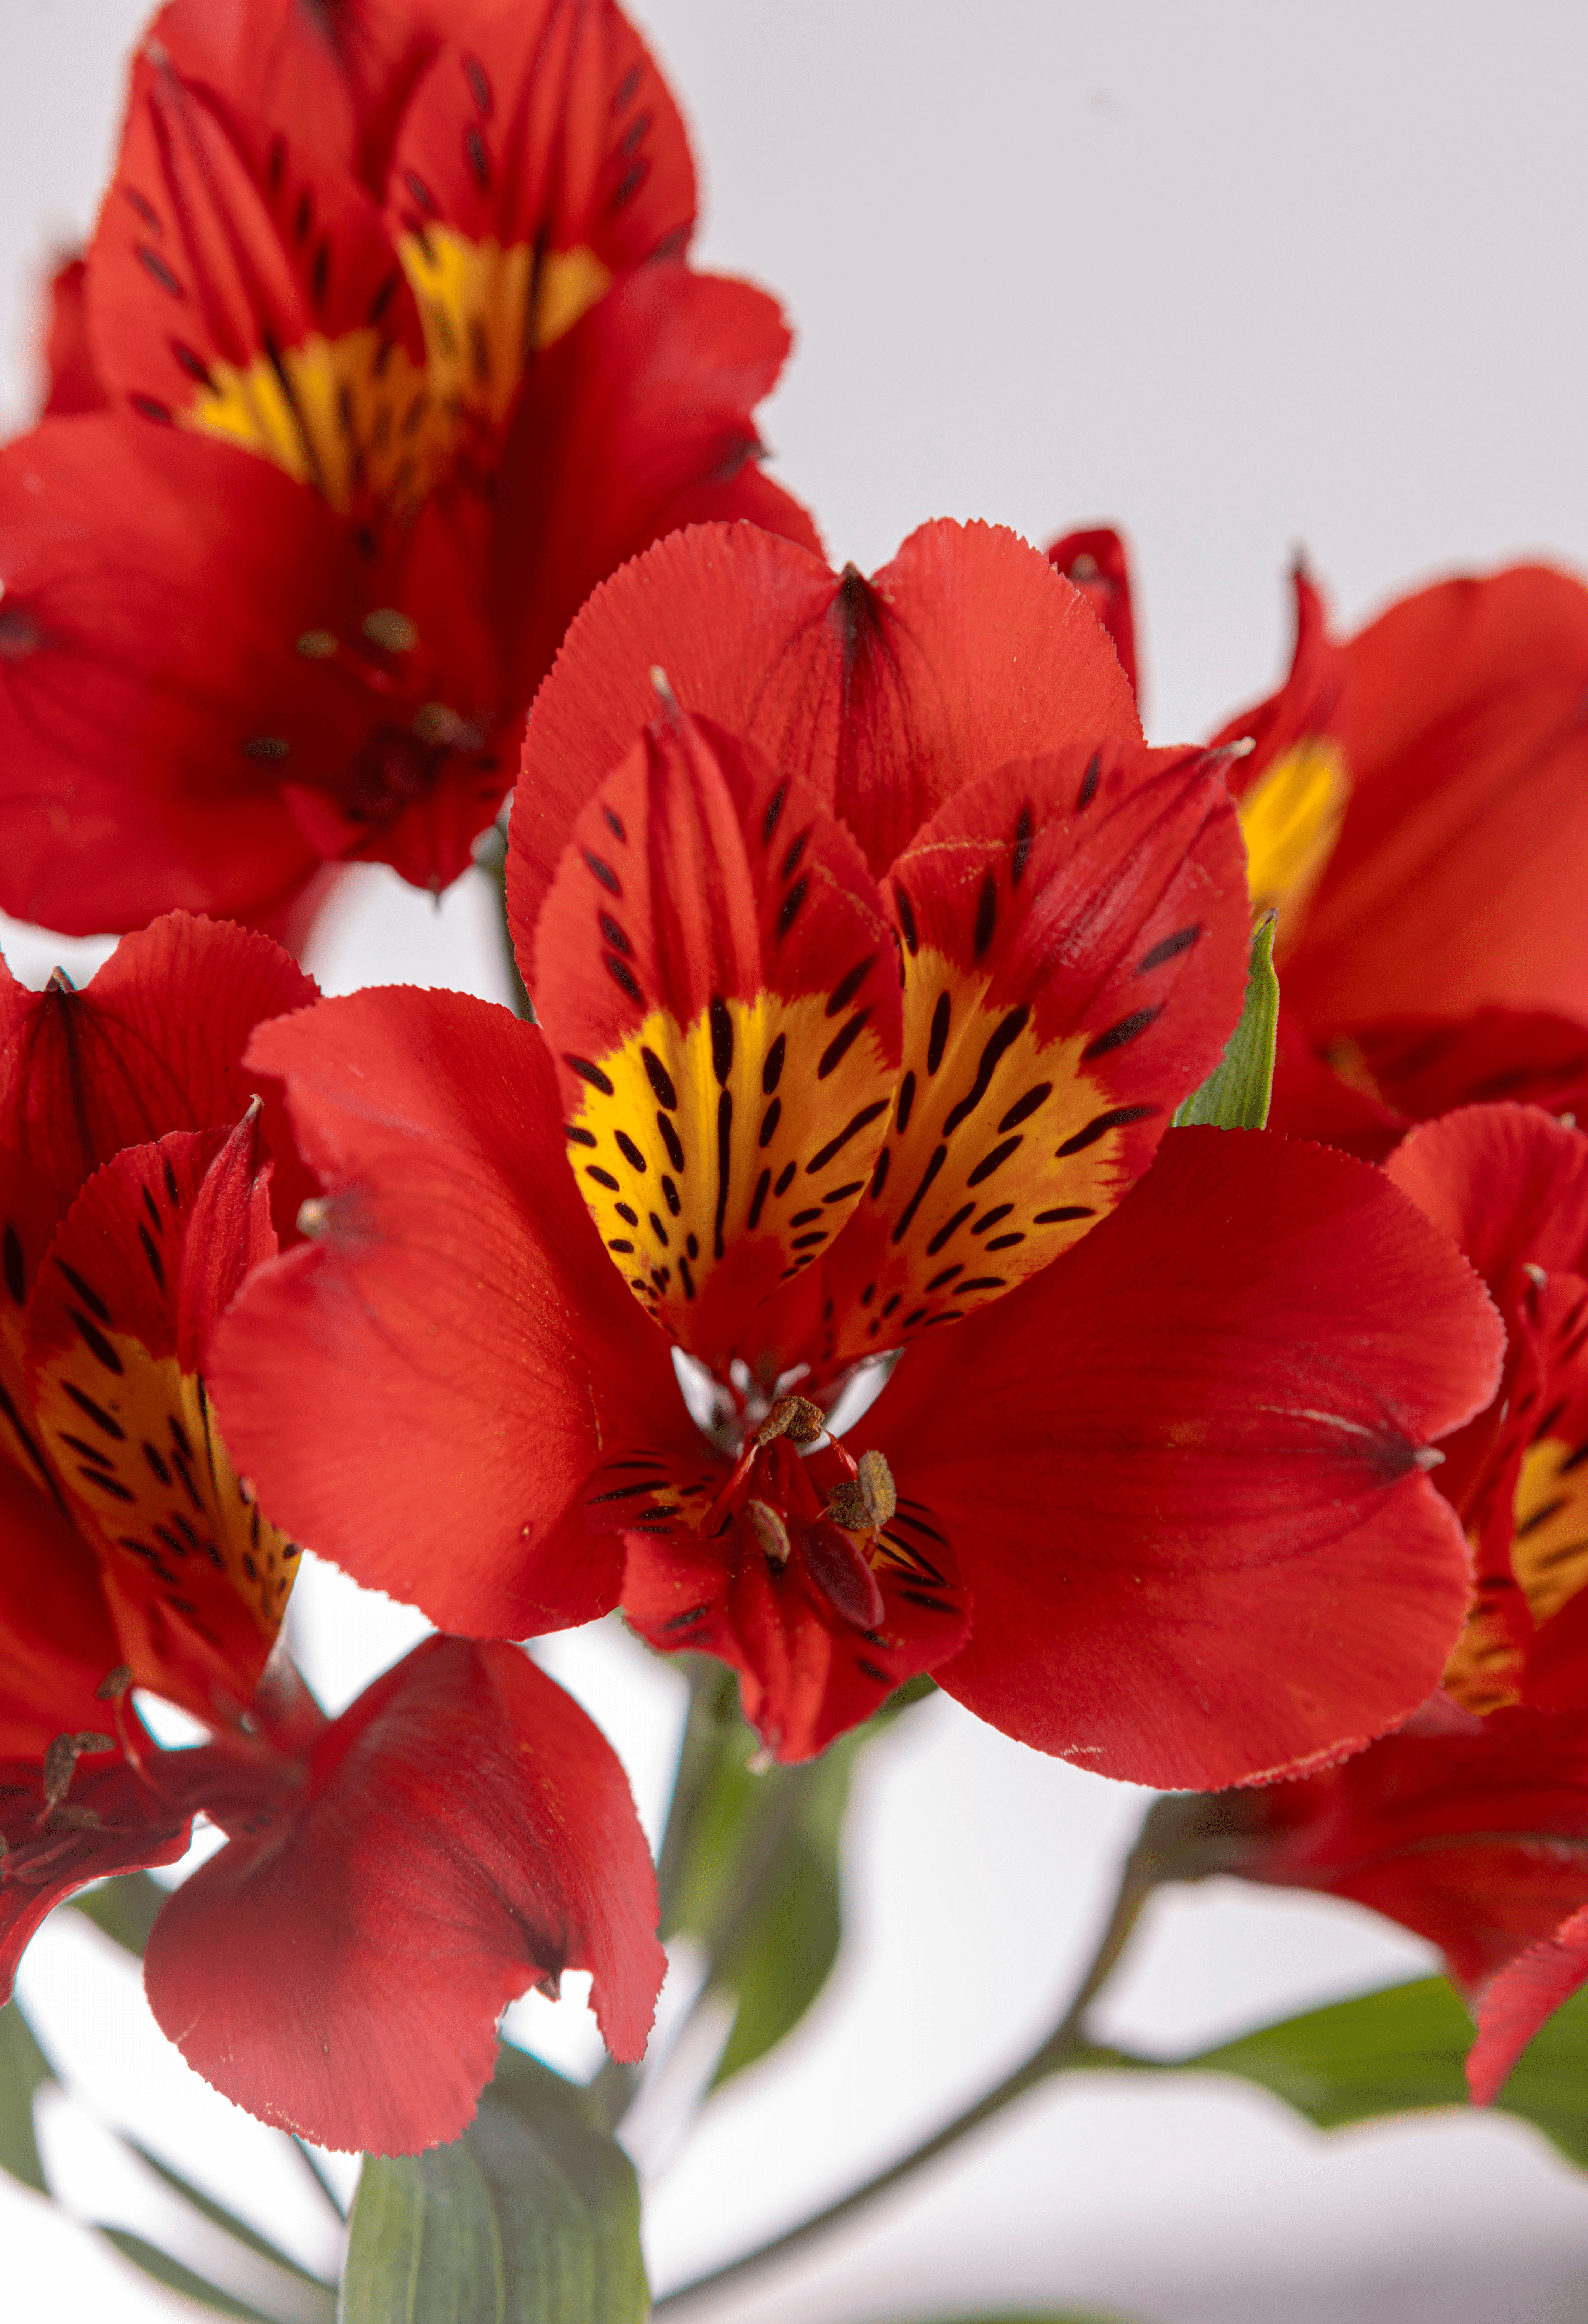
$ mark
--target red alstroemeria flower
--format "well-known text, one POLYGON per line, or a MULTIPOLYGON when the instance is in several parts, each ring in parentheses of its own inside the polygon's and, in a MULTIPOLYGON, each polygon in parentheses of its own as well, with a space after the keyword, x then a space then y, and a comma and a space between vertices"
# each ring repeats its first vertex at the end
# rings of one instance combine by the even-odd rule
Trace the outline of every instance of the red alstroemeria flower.
POLYGON ((1078 590, 1113 641, 1122 670, 1139 702, 1140 692, 1129 556, 1123 536, 1113 528, 1095 527, 1069 532, 1049 544, 1046 553, 1050 563, 1078 590))
POLYGON ((921 1668, 1009 1733, 1122 1776, 1216 1785, 1313 1761, 1402 1717, 1434 1684, 1468 1597, 1460 1528, 1423 1475, 1424 1446, 1490 1397, 1501 1344, 1494 1313, 1464 1263, 1381 1176, 1341 1157, 1207 1130, 1164 1135, 1174 1104, 1215 1062, 1241 1003, 1249 911, 1237 828, 1216 758, 1144 747, 1113 650, 1070 586, 1011 534, 934 524, 870 583, 747 528, 700 528, 661 544, 594 595, 534 708, 510 849, 509 901, 539 1026, 457 996, 390 991, 323 1004, 262 1030, 250 1056, 285 1082, 296 1132, 325 1185, 312 1244, 259 1274, 217 1337, 212 1372, 224 1424, 277 1511, 365 1580, 414 1597, 450 1628, 517 1635, 623 1607, 652 1645, 710 1650, 739 1669, 746 1713, 786 1759, 809 1755, 921 1668), (825 1424, 858 1366, 903 1351, 850 1449, 825 1424))
POLYGON ((1212 1867, 1266 1884, 1324 1890, 1367 1905, 1437 1944, 1477 2015, 1477 2036, 1468 2061, 1468 2082, 1476 2103, 1492 2100, 1524 2048, 1551 2013, 1588 1978, 1588 1715, 1503 1710, 1481 1719, 1439 1696, 1399 1731, 1334 1771, 1209 1804, 1198 1839, 1212 1867))
POLYGON ((1390 1157, 1386 1173, 1460 1246, 1487 1283, 1507 1324, 1509 1350, 1500 1395, 1450 1443, 1438 1481, 1462 1517, 1476 1552, 1479 1589, 1468 1626, 1444 1683, 1466 1708, 1482 1713, 1514 1702, 1550 1710, 1588 1710, 1588 1136, 1530 1106, 1506 1105, 1468 1108, 1412 1130, 1390 1157))
POLYGON ((1368 1904, 1437 1941, 1478 2010, 1479 2035, 1468 2066, 1474 2098, 1491 2098, 1544 2018, 1588 1977, 1588 1137, 1529 1106, 1473 1106, 1410 1130, 1386 1171, 1463 1250, 1485 1279, 1509 1329, 1506 1367, 1495 1400, 1448 1441, 1437 1480, 1465 1524, 1477 1557, 1477 1596, 1438 1696, 1403 1729, 1328 1775, 1283 1785, 1238 1809, 1211 1811, 1207 1829, 1234 1844, 1226 1868, 1263 1881, 1327 1888, 1368 1904))
POLYGON ((1251 735, 1257 748, 1231 771, 1251 858, 1254 904, 1279 908, 1276 953, 1284 998, 1270 1129, 1328 1140, 1380 1159, 1410 1123, 1478 1100, 1519 1097, 1568 1111, 1588 1102, 1588 946, 1579 899, 1588 864, 1588 589, 1562 573, 1525 567, 1482 580, 1451 580, 1402 600, 1346 643, 1330 638, 1322 601, 1304 571, 1296 574, 1297 642, 1290 678, 1270 700, 1229 724, 1216 741, 1251 735))
POLYGON ((524 710, 575 609, 598 578, 661 533, 700 516, 743 517, 811 541, 804 512, 761 475, 752 410, 776 380, 789 340, 773 302, 744 284, 694 273, 684 261, 696 195, 679 115, 640 40, 609 0, 453 9, 445 26, 365 7, 311 13, 284 0, 225 12, 184 3, 159 18, 134 61, 124 148, 85 271, 57 286, 55 415, 0 454, 0 792, 8 828, 0 905, 63 930, 126 927, 173 905, 261 919, 279 915, 326 861, 370 856, 436 888, 456 878, 509 788, 524 710))
MULTIPOLYGON (((228 2096, 269 2120, 331 2145, 407 2152, 457 2134, 492 2069, 496 2019, 508 1999, 573 1966, 592 1970, 596 2014, 616 2055, 641 2053, 661 1974, 653 1876, 620 1766, 592 1722, 513 1646, 432 1638, 328 1723, 287 1660, 278 1637, 298 1555, 232 1463, 206 1391, 207 1351, 214 1323, 247 1272, 277 1251, 263 1124, 281 1116, 274 1090, 248 1100, 240 1053, 256 1024, 315 991, 277 946, 238 928, 174 917, 124 943, 84 993, 0 984, 0 1228, 5 1257, 0 1443, 0 1981, 49 1908, 88 1879, 180 1857, 201 1810, 228 1839, 162 1911, 145 1952, 146 1987, 157 2018, 192 2064, 228 2096), (214 1740, 190 1751, 155 1750, 127 1703, 140 1684, 203 1719, 214 1740)), ((282 1194, 308 1184, 283 1134, 282 1194)))

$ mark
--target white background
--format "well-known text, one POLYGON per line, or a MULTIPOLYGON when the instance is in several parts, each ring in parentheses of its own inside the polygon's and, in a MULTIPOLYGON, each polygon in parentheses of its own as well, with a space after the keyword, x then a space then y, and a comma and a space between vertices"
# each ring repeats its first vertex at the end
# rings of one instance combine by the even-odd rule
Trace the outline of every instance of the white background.
MULTIPOLYGON (((648 18, 696 126, 707 199, 703 256, 779 290, 801 332, 788 383, 765 414, 782 475, 815 506, 835 556, 872 566, 928 515, 992 516, 1040 539, 1076 521, 1122 516, 1136 542, 1145 613, 1148 715, 1158 740, 1200 732, 1271 681, 1288 641, 1281 570, 1301 540, 1350 618, 1417 576, 1535 550, 1588 564, 1588 474, 1581 452, 1588 339, 1583 289, 1588 17, 1579 6, 1425 0, 1118 0, 1105 10, 1047 0, 654 0, 648 18)), ((1324 2136, 1233 2084, 1094 2082, 1038 2095, 892 2202, 781 2277, 694 2312, 724 2324, 856 2324, 985 2303, 1083 2302, 1150 2324, 1564 2323, 1588 2311, 1588 2186, 1517 2123, 1451 2115, 1324 2136)), ((849 1829, 849 1938, 829 1989, 786 2048, 712 2104, 688 2152, 653 2178, 647 2230, 660 2287, 779 2227, 914 2138, 1010 2064, 1048 2023, 1091 1934, 1140 1796, 1020 1750, 940 1699, 915 1712, 870 1754, 849 1829)), ((272 2139, 194 2080, 151 2026, 129 1966, 69 1914, 34 1944, 22 1990, 72 2093, 41 2108, 57 2181, 81 2209, 149 2226, 158 2214, 95 2126, 118 2119, 307 2257, 325 2255, 327 2229, 272 2139)), ((121 52, 142 12, 125 0, 3 0, 0 25, 0 413, 19 425, 32 410, 33 282, 45 254, 89 223, 117 105, 121 52)), ((1186 2050, 1274 2015, 1420 1971, 1423 1950, 1353 1910, 1213 1886, 1161 1900, 1108 2009, 1108 2032, 1186 2050)), ((332 989, 403 976, 496 992, 500 970, 482 888, 456 890, 440 911, 371 872, 310 960, 332 989)), ((6 2314, 61 2323, 189 2314, 43 2205, 0 2181, 6 2314)), ((623 1750, 651 1828, 666 1794, 679 1708, 676 1678, 608 1628, 549 1654, 623 1750)), ((411 1619, 320 1569, 300 1590, 300 1651, 333 1705, 411 1641, 411 1619)), ((587 2017, 535 2001, 514 2027, 569 2068, 591 2063, 587 2017)), ((96 950, 10 931, 14 964, 36 981, 57 956, 87 973, 96 950)), ((670 2148, 664 2087, 642 2144, 659 2167, 670 2148)))

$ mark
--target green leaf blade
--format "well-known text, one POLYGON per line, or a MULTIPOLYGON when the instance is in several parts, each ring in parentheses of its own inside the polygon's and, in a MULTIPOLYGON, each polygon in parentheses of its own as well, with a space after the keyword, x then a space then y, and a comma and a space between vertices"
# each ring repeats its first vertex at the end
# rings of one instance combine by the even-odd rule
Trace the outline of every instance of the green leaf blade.
POLYGON ((0 2170, 45 2196, 51 2192, 40 2156, 34 2127, 33 2098, 38 2087, 53 2078, 52 2070, 15 1999, 0 2009, 0 2170))
POLYGON ((459 2141, 413 2158, 366 2158, 354 2209, 339 2314, 343 2324, 643 2324, 651 2305, 639 2241, 640 2198, 632 2163, 601 2125, 586 2094, 526 2055, 505 2046, 475 2120, 459 2141))
POLYGON ((1225 1129, 1263 1129, 1268 1120, 1274 1069, 1280 989, 1272 959, 1276 915, 1266 912, 1253 931, 1242 1012, 1214 1072, 1174 1111, 1173 1127, 1209 1125, 1225 1129))
MULTIPOLYGON (((1230 2072, 1268 2089, 1324 2129, 1401 2113, 1451 2107, 1470 2107, 1464 2063, 1473 2035, 1472 2017, 1449 1984, 1436 1977, 1370 1994, 1279 2023, 1188 2059, 1173 2061, 1174 2070, 1230 2072)), ((1492 2109, 1528 2121, 1578 2166, 1588 2167, 1588 1987, 1556 2010, 1527 2049, 1492 2109)))

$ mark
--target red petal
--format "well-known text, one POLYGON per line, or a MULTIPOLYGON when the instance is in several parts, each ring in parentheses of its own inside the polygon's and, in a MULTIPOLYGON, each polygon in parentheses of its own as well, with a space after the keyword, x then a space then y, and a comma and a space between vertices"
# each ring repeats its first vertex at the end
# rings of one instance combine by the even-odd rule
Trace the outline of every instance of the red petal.
POLYGON ((1249 855, 1249 881, 1255 910, 1277 909, 1276 957, 1288 959, 1306 924, 1313 897, 1337 845, 1353 776, 1349 752, 1349 664, 1345 650, 1329 634, 1324 603, 1302 566, 1295 567, 1296 640, 1291 670, 1284 685, 1269 699, 1231 721, 1215 739, 1215 748, 1243 739, 1254 745, 1247 758, 1231 766, 1231 788, 1238 802, 1249 855))
POLYGON ((425 351, 419 310, 374 203, 347 177, 300 152, 283 132, 214 105, 146 50, 135 61, 122 155, 88 260, 88 292, 95 352, 107 386, 144 420, 196 429, 269 461, 341 510, 409 505, 416 470, 446 458, 450 425, 435 415, 413 429, 406 417, 424 385, 425 351))
POLYGON ((276 944, 249 930, 174 913, 122 941, 86 989, 26 991, 0 973, 0 1234, 14 1231, 16 1259, 7 1236, 5 1300, 23 1301, 51 1236, 88 1176, 127 1146, 144 1144, 170 1131, 236 1123, 257 1091, 265 1100, 262 1125, 280 1176, 278 1224, 290 1232, 298 1203, 313 1185, 298 1165, 278 1086, 241 1060, 255 1026, 266 1019, 300 1008, 316 996, 317 987, 276 944))
POLYGON ((1459 1425, 1493 1393, 1503 1341, 1487 1295, 1445 1241, 1375 1170, 1331 1153, 1245 1132, 1176 1131, 1129 1200, 1076 1250, 996 1308, 909 1352, 867 1421, 904 1493, 927 1497, 954 1539, 976 1610, 972 1644, 941 1675, 950 1692, 1010 1734, 1113 1775, 1177 1788, 1247 1782, 1353 1746, 1404 1716, 1435 1687, 1468 1601, 1467 1556, 1457 1521, 1418 1468, 1417 1448, 1459 1425))
POLYGON ((496 2018, 509 2000, 568 1967, 592 1972, 595 2012, 614 2057, 642 2055, 666 1963, 657 1941, 655 1878, 620 1764, 593 1722, 514 1647, 429 1639, 365 1693, 316 1747, 304 1794, 282 1795, 268 1831, 239 1831, 168 1903, 147 1949, 144 1982, 157 2019, 192 2065, 235 2102, 282 2128, 335 2148, 410 2153, 457 2136, 494 2062, 496 2018))
POLYGON ((109 413, 46 423, 0 453, 0 549, 8 587, 0 615, 0 796, 8 830, 0 907, 72 934, 138 925, 171 904, 255 915, 286 899, 318 862, 280 800, 278 778, 340 780, 369 727, 368 695, 330 662, 304 657, 295 641, 317 629, 357 635, 370 580, 325 504, 266 463, 209 442, 109 413))
POLYGON ((1149 1166, 1175 1106, 1213 1070, 1239 1014, 1245 981, 1250 918, 1238 829, 1218 765, 1201 752, 1149 752, 1139 743, 1116 743, 1015 762, 958 791, 896 862, 890 883, 903 947, 906 1069, 891 1131, 869 1193, 828 1259, 829 1294, 817 1369, 927 1333, 1003 1295, 1088 1233, 1149 1166))
POLYGON ((212 1325, 248 1270, 276 1250, 252 1117, 235 1133, 176 1133, 153 1145, 126 1149, 83 1188, 50 1250, 28 1306, 28 1382, 38 1435, 69 1497, 79 1528, 99 1553, 126 1660, 137 1679, 209 1719, 236 1717, 251 1697, 280 1628, 299 1550, 264 1520, 214 1427, 202 1371, 212 1325))
POLYGON ((1303 945, 1288 964, 1287 992, 1316 1031, 1381 1017, 1430 1012, 1456 1015, 1491 1003, 1588 1014, 1588 958, 1579 939, 1580 903, 1588 856, 1588 733, 1579 711, 1588 676, 1588 588, 1545 568, 1519 568, 1487 580, 1450 581, 1400 602, 1351 644, 1353 796, 1341 840, 1311 912, 1303 945))
POLYGON ((373 194, 381 194, 396 123, 420 73, 445 33, 457 28, 457 6, 436 10, 449 22, 427 21, 432 12, 411 0, 339 0, 334 8, 304 7, 299 0, 176 0, 157 17, 152 32, 184 78, 201 85, 230 112, 243 111, 266 121, 290 122, 297 142, 321 161, 356 176, 373 194))
POLYGON ((636 1310, 594 1231, 565 1159, 552 1065, 541 1035, 501 1010, 464 996, 399 988, 325 1003, 266 1030, 252 1056, 287 1081, 294 1125, 328 1191, 316 1211, 316 1241, 255 1276, 217 1335, 209 1378, 227 1441, 274 1517, 370 1585, 418 1603, 447 1628, 509 1637, 594 1618, 616 1601, 622 1556, 585 1531, 581 1491, 607 1440, 628 1427, 676 1426, 680 1402, 665 1342, 636 1310))
POLYGON ((544 278, 561 255, 582 246, 613 273, 639 264, 663 246, 680 248, 694 221, 696 187, 684 128, 669 92, 638 34, 609 0, 572 10, 539 0, 538 5, 478 12, 436 56, 416 88, 399 131, 388 191, 392 237, 457 238, 485 261, 487 244, 505 259, 516 249, 533 253, 544 278))
MULTIPOLYGON (((503 512, 492 569, 492 598, 519 701, 528 702, 549 669, 570 622, 596 585, 652 543, 683 525, 745 517, 810 551, 818 542, 805 510, 760 474, 753 408, 773 387, 788 354, 790 334, 774 300, 752 287, 659 261, 622 280, 531 367, 503 455, 499 491, 503 512)), ((637 707, 611 726, 615 742, 586 784, 566 794, 567 815, 549 836, 544 872, 552 873, 577 809, 623 756, 655 707, 647 663, 638 670, 637 707)), ((688 708, 705 708, 743 732, 732 711, 681 695, 688 708)), ((651 659, 671 669, 665 641, 651 659)))
POLYGON ((804 785, 720 728, 684 717, 670 706, 580 814, 538 927, 532 986, 555 1054, 577 1183, 625 1281, 669 1334, 725 1371, 756 1305, 779 1282, 809 1265, 863 1190, 887 1125, 900 1060, 899 984, 892 931, 855 844, 804 785))
POLYGON ((1468 1108, 1411 1130, 1387 1165, 1388 1174, 1465 1252, 1503 1305, 1522 1295, 1521 1270, 1529 1264, 1552 1271, 1581 1268, 1588 1259, 1588 1138, 1530 1107, 1505 1104, 1468 1108))
POLYGON ((0 1759, 23 1758, 37 1761, 56 1735, 103 1727, 112 1715, 96 1690, 121 1665, 122 1654, 106 1609, 94 1560, 54 1496, 7 1462, 0 1462, 0 1759))
POLYGON ((86 266, 80 256, 64 260, 57 268, 50 282, 50 317, 45 350, 50 384, 44 409, 46 414, 63 416, 104 409, 108 401, 89 340, 86 300, 86 266))
MULTIPOLYGON (((88 1883, 125 1871, 170 1864, 182 1857, 189 1845, 191 1810, 171 1803, 121 1760, 92 1756, 76 1771, 62 1805, 45 1816, 41 1765, 14 1761, 0 1764, 0 1835, 7 1843, 0 1885, 0 2000, 9 1998, 18 1962, 32 1935, 56 1904, 88 1883)), ((151 1772, 157 1774, 161 1755, 150 1754, 151 1772)))
POLYGON ((782 1762, 805 1760, 869 1716, 909 1676, 942 1665, 962 1648, 970 1628, 970 1607, 950 1545, 924 1503, 904 1503, 876 1542, 875 1563, 834 1526, 812 1544, 808 1527, 790 1524, 789 1555, 771 1556, 753 1525, 741 1515, 715 1537, 701 1530, 701 1520, 723 1479, 720 1466, 697 1449, 693 1462, 682 1451, 624 1454, 591 1480, 591 1525, 627 1526, 623 1602, 625 1619, 660 1653, 710 1653, 739 1672, 743 1714, 782 1762))
POLYGON ((1004 529, 942 521, 922 527, 869 583, 850 569, 836 577, 805 549, 746 530, 704 526, 671 539, 612 577, 578 615, 534 708, 514 809, 509 891, 518 948, 529 959, 533 926, 574 819, 651 715, 651 668, 662 666, 681 705, 757 742, 783 771, 801 773, 853 830, 874 872, 882 872, 920 825, 960 787, 1011 758, 1078 741, 1140 734, 1133 702, 1111 646, 1079 598, 1037 552, 1004 529))
MULTIPOLYGON (((1325 1890, 1371 1907, 1442 1946, 1454 1978, 1481 1996, 1487 1982, 1549 1935, 1588 1898, 1588 1720, 1506 1711, 1479 1720, 1436 1696, 1401 1730, 1324 1775, 1254 1793, 1240 1804, 1250 1843, 1233 1868, 1262 1882, 1325 1890)), ((1552 2005, 1544 2004, 1532 2019, 1529 2034, 1552 2005)))
POLYGON ((1570 1915, 1550 1937, 1525 1950, 1492 1980, 1482 1996, 1479 2014, 1479 2032, 1467 2062, 1468 2084, 1475 2105, 1493 2103, 1524 2050, 1548 2016, 1588 1980, 1588 1909, 1587 1905, 1570 1915))
POLYGON ((1113 641, 1121 667, 1134 695, 1140 701, 1140 688, 1134 630, 1129 554, 1123 536, 1113 528, 1094 528, 1070 532, 1048 544, 1046 553, 1049 562, 1078 590, 1113 641))

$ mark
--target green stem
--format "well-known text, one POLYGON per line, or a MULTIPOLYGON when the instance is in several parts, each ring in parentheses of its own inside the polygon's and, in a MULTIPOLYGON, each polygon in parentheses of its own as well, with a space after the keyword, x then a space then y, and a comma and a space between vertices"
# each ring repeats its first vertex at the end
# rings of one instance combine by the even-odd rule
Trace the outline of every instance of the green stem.
MULTIPOLYGON (((688 1862, 695 1821, 716 1766, 722 1717, 722 1696, 725 1674, 721 1666, 703 1656, 687 1657, 689 1704, 658 1865, 659 1925, 665 1933, 670 1930, 679 1891, 688 1862)), ((607 2058, 587 2088, 611 2126, 616 2128, 635 2096, 640 2069, 607 2058)))
POLYGON ((657 2313, 759 2268, 799 2246, 875 2200, 941 2155, 1051 2074, 1089 2060, 1092 2054, 1083 2029, 1085 2014, 1123 1953, 1143 1906, 1159 1876, 1140 1849, 1134 1848, 1123 1866, 1110 1916, 1100 1942, 1063 2016, 1020 2065, 946 2125, 893 2163, 811 2217, 763 2245, 663 2296, 654 2305, 657 2313))

